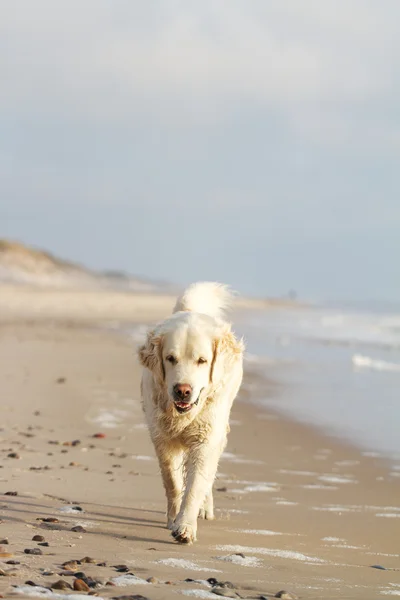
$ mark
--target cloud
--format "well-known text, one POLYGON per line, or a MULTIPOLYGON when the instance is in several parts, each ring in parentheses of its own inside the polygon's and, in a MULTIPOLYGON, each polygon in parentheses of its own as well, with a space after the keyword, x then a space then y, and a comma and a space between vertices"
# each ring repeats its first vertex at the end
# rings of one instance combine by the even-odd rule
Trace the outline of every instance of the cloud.
MULTIPOLYGON (((18 2, 3 3, 1 19, 3 95, 0 101, 3 109, 18 110, 21 116, 51 117, 55 115, 68 120, 131 126, 140 118, 154 119, 163 127, 200 127, 239 118, 244 105, 269 112, 285 119, 295 134, 310 138, 318 143, 342 143, 357 134, 362 135, 362 127, 348 115, 356 106, 380 102, 393 90, 396 59, 400 46, 396 30, 396 14, 400 16, 399 5, 390 1, 380 3, 358 0, 340 4, 332 0, 302 0, 253 0, 249 2, 226 0, 198 2, 173 0, 144 3, 139 0, 86 0, 84 4, 75 0, 64 1, 38 0, 21 8, 18 2)), ((389 130, 377 115, 373 125, 386 142, 391 139, 389 130)))

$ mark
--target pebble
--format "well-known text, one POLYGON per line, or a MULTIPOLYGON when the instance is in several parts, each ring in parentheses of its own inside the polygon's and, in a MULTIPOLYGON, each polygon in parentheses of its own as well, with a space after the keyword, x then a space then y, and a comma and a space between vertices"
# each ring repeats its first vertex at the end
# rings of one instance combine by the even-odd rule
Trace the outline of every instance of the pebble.
POLYGON ((215 587, 221 588, 236 589, 236 587, 233 583, 229 581, 224 581, 226 582, 218 582, 216 586, 215 587))
POLYGON ((78 567, 78 564, 76 560, 69 560, 71 561, 66 561, 66 562, 62 564, 63 569, 67 571, 77 571, 78 567))
POLYGON ((159 580, 157 578, 153 577, 149 577, 147 580, 148 583, 154 584, 158 584, 159 582, 159 580))
POLYGON ((27 580, 26 582, 25 580, 25 585, 28 585, 33 587, 37 587, 37 584, 31 580, 27 580))
POLYGON ((7 574, 4 570, 0 569, 0 576, 7 576, 7 574))
POLYGON ((5 564, 14 565, 20 565, 20 562, 16 560, 10 560, 5 562, 7 563, 5 564))
POLYGON ((47 466, 40 467, 32 466, 30 468, 31 471, 39 471, 46 470, 44 471, 51 470, 51 467, 47 466))
POLYGON ((124 595, 115 597, 114 596, 112 600, 150 600, 148 599, 149 598, 139 594, 136 594, 132 595, 124 595))
POLYGON ((216 491, 219 492, 227 492, 228 489, 225 485, 224 487, 216 488, 216 491))
POLYGON ((113 567, 115 568, 117 572, 121 573, 125 573, 129 572, 129 567, 125 565, 117 565, 113 567))
POLYGON ((7 492, 3 495, 10 496, 18 496, 18 492, 16 491, 9 491, 7 492))
POLYGON ((79 525, 71 528, 72 533, 73 532, 85 533, 88 531, 85 528, 79 525))
POLYGON ((385 567, 381 565, 377 564, 378 565, 371 565, 371 568, 373 568, 381 570, 386 570, 386 567, 385 567))
POLYGON ((106 437, 106 434, 104 433, 97 433, 93 435, 93 438, 102 439, 106 437))
POLYGON ((46 518, 38 518, 36 519, 45 523, 59 523, 59 519, 54 517, 50 517, 46 518))
POLYGON ((61 590, 72 589, 72 587, 67 581, 63 580, 59 580, 49 586, 53 589, 61 590))
POLYGON ((66 381, 66 377, 59 377, 56 379, 56 383, 59 384, 64 384, 66 381))
POLYGON ((82 563, 95 564, 96 562, 96 560, 88 556, 87 556, 83 558, 78 562, 82 563))
POLYGON ((87 577, 82 580, 91 588, 95 588, 102 587, 103 585, 103 583, 90 577, 87 577))
POLYGON ((288 592, 284 590, 280 590, 282 591, 277 592, 274 597, 283 599, 284 600, 297 600, 298 598, 298 596, 292 593, 288 592))
POLYGON ((48 547, 51 545, 47 542, 39 542, 38 545, 44 547, 48 547))
POLYGON ((3 538, 5 539, 0 540, 0 544, 3 545, 8 545, 9 543, 9 542, 8 538, 3 538))
POLYGON ((10 458, 15 459, 20 459, 21 457, 18 453, 14 452, 12 452, 7 455, 9 459, 10 458))
POLYGON ((34 537, 33 535, 32 541, 40 542, 44 542, 45 541, 45 537, 41 535, 35 535, 34 537))
POLYGON ((26 554, 33 555, 42 555, 42 550, 39 548, 27 548, 29 549, 24 549, 24 553, 26 554))
POLYGON ((86 592, 90 591, 90 588, 88 584, 87 586, 87 583, 81 579, 75 579, 73 585, 73 589, 76 591, 81 591, 86 592))

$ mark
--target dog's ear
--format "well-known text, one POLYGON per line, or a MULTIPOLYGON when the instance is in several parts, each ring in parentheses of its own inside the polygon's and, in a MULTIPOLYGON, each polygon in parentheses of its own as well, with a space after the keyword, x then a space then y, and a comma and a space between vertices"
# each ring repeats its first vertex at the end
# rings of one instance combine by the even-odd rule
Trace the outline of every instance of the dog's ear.
POLYGON ((214 341, 214 352, 210 372, 210 381, 215 391, 223 382, 224 376, 230 372, 233 365, 242 356, 244 349, 244 344, 242 340, 238 340, 233 333, 229 324, 225 324, 220 334, 214 341))
POLYGON ((145 367, 149 369, 160 382, 163 382, 165 378, 165 372, 162 357, 162 349, 163 337, 160 335, 156 335, 154 331, 149 331, 145 344, 140 347, 138 352, 140 363, 145 367))

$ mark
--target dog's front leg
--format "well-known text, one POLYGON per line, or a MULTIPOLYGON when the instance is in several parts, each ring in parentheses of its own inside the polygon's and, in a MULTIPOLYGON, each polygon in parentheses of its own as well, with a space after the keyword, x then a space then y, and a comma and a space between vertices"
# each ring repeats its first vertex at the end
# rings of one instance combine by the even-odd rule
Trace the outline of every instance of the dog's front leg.
POLYGON ((164 486, 167 498, 167 527, 171 530, 180 508, 183 492, 183 453, 180 449, 172 448, 165 444, 156 444, 156 451, 161 471, 164 486))
POLYGON ((210 492, 216 473, 220 456, 225 445, 225 439, 220 442, 212 444, 206 442, 190 450, 187 463, 187 478, 185 491, 179 513, 172 528, 172 535, 179 543, 191 543, 196 540, 197 526, 197 520, 200 509, 203 505, 205 498, 210 492))

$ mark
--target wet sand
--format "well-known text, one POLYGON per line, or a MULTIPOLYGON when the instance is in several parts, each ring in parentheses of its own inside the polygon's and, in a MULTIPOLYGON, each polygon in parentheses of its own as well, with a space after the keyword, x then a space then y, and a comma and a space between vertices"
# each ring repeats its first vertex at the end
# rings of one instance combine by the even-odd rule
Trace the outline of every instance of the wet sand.
MULTIPOLYGON (((250 374, 233 409, 228 448, 221 462, 214 493, 218 520, 200 523, 197 544, 188 547, 176 544, 165 527, 165 501, 158 468, 144 423, 139 396, 139 370, 132 342, 112 333, 81 326, 31 322, 3 323, 0 328, 0 375, 2 416, 0 430, 0 592, 5 598, 18 593, 40 595, 42 589, 24 584, 28 581, 47 588, 59 580, 73 587, 76 573, 83 572, 99 597, 108 598, 137 594, 156 600, 184 596, 211 598, 219 592, 245 598, 272 597, 282 589, 302 598, 374 598, 400 594, 400 478, 383 459, 367 456, 353 447, 250 404, 247 390, 250 374), (61 564, 88 556, 95 562, 72 565, 76 570, 66 571, 61 564), (235 589, 209 586, 208 578, 232 582, 235 589), (31 538, 41 534, 49 546, 41 546, 31 538), (23 552, 40 548, 40 556, 23 552)), ((74 593, 68 590, 54 590, 55 595, 74 593)), ((266 393, 277 393, 273 385, 266 393)))

